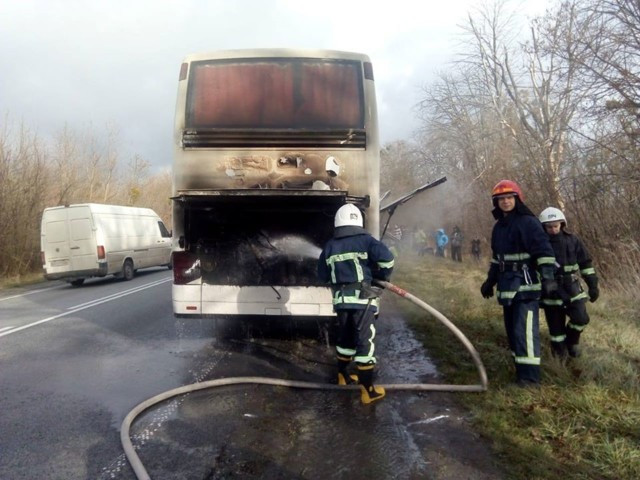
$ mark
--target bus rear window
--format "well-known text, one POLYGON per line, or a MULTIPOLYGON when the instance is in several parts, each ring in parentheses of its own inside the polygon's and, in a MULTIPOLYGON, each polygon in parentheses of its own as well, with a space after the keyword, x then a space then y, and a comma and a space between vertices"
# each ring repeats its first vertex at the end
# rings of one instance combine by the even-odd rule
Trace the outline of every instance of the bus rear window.
POLYGON ((327 129, 364 128, 364 115, 361 66, 360 62, 310 59, 251 59, 240 61, 219 61, 195 62, 191 65, 186 110, 186 127, 194 129, 207 128, 255 129, 327 129))

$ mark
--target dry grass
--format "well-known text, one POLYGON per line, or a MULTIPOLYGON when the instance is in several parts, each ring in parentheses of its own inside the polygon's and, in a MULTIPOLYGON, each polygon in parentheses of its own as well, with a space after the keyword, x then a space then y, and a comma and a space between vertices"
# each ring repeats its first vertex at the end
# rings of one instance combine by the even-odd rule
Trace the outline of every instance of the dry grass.
MULTIPOLYGON (((483 435, 492 439, 494 448, 512 479, 640 479, 640 308, 629 294, 604 291, 597 303, 588 305, 591 321, 581 340, 583 356, 565 364, 550 357, 548 331, 541 312, 541 333, 543 345, 543 386, 538 390, 523 390, 512 385, 513 371, 502 320, 502 311, 495 299, 485 300, 479 295, 479 287, 485 276, 484 267, 471 263, 457 264, 446 258, 400 256, 393 281, 441 311, 461 329, 480 353, 489 376, 490 390, 483 394, 461 394, 460 399, 473 414, 476 426, 483 435)), ((424 312, 398 299, 399 304, 409 315, 412 326, 431 354, 448 383, 478 383, 477 374, 470 358, 449 332, 436 321, 425 317, 424 312)))
POLYGON ((0 289, 9 288, 38 283, 44 281, 43 275, 41 271, 37 271, 39 272, 27 273, 22 275, 14 276, 10 277, 0 278, 0 289))

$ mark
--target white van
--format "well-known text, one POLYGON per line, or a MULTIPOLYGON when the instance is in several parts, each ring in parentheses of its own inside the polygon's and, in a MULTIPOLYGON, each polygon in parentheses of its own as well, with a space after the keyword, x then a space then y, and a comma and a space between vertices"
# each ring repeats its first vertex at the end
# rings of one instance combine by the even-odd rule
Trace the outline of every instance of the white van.
POLYGON ((41 255, 45 278, 49 280, 65 280, 75 286, 82 285, 85 279, 91 277, 103 277, 110 274, 129 280, 133 278, 135 271, 141 268, 160 266, 171 268, 171 235, 157 214, 152 209, 88 203, 47 208, 43 211, 41 226, 41 255))

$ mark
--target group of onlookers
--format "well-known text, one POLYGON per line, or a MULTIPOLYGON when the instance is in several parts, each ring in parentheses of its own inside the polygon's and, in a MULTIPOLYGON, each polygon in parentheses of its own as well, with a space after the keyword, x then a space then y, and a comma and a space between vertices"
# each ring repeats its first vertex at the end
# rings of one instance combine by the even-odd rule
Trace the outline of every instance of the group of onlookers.
MULTIPOLYGON (((452 260, 462 262, 463 243, 464 237, 460 228, 456 225, 453 229, 451 235, 447 235, 444 228, 437 229, 430 238, 422 228, 416 226, 408 238, 406 232, 407 229, 395 224, 392 227, 384 239, 390 246, 393 252, 397 255, 401 244, 410 244, 414 250, 420 255, 430 254, 441 257, 447 257, 446 251, 449 246, 449 255, 452 260)), ((481 257, 481 240, 478 238, 472 238, 470 245, 470 252, 473 259, 479 261, 481 257)))

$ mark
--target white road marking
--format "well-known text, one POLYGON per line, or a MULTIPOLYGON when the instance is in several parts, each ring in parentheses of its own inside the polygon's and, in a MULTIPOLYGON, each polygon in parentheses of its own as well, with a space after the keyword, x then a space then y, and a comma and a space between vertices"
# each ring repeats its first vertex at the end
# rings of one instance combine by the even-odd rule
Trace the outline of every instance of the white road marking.
POLYGON ((103 301, 108 299, 117 298, 124 294, 133 293, 150 287, 156 285, 172 280, 172 278, 168 278, 140 286, 131 288, 131 289, 120 292, 98 299, 87 302, 68 308, 68 310, 74 310, 83 307, 88 306, 99 303, 103 303, 103 301))
POLYGON ((173 280, 173 277, 154 282, 122 292, 118 294, 112 295, 90 302, 73 307, 73 309, 63 313, 37 321, 30 324, 15 328, 11 330, 0 333, 0 337, 12 334, 28 328, 48 322, 52 320, 66 316, 88 308, 120 298, 158 285, 173 280))
POLYGON ((40 289, 11 296, 0 298, 0 302, 3 301, 15 298, 17 298, 33 294, 51 290, 61 288, 65 286, 66 285, 60 285, 56 286, 40 289))
POLYGON ((13 326, 10 326, 6 327, 0 328, 0 332, 8 330, 14 328, 13 326))

